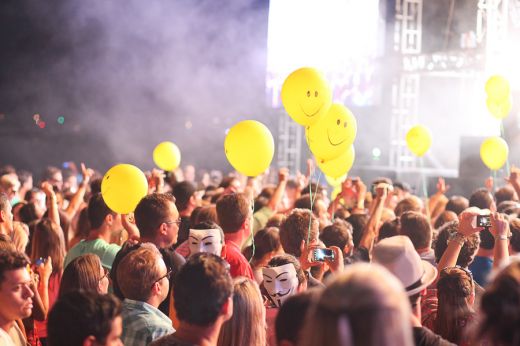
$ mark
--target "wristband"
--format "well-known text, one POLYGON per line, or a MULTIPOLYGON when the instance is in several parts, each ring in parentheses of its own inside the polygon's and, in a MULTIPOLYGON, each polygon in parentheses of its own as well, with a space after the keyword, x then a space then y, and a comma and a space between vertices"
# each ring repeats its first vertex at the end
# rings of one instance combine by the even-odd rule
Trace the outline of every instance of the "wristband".
POLYGON ((496 239, 503 240, 507 240, 510 238, 506 235, 498 235, 494 238, 496 239))
POLYGON ((456 232, 451 234, 450 233, 449 240, 451 241, 455 241, 462 247, 464 244, 466 239, 465 235, 462 234, 458 232, 456 232))

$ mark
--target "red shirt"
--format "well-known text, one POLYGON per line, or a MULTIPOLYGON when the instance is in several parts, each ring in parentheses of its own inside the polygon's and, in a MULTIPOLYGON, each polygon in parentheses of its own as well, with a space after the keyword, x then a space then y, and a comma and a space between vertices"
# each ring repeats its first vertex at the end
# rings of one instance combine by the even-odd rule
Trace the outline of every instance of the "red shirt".
POLYGON ((226 245, 225 260, 230 264, 230 275, 234 278, 240 276, 248 277, 254 281, 254 275, 251 267, 246 258, 242 254, 238 245, 232 241, 226 239, 225 244, 226 245))

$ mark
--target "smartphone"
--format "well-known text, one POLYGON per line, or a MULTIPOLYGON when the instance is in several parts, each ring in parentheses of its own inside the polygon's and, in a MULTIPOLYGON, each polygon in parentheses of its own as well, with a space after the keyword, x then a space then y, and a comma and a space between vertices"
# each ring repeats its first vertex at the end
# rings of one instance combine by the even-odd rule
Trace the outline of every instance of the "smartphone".
POLYGON ((40 257, 40 258, 35 261, 35 265, 37 266, 41 266, 40 265, 45 263, 45 259, 40 257))
POLYGON ((334 253, 331 249, 323 248, 312 249, 311 261, 314 262, 323 262, 327 259, 331 261, 333 261, 335 257, 334 253))
POLYGON ((489 227, 491 226, 490 215, 477 215, 476 220, 476 226, 479 227, 489 227))

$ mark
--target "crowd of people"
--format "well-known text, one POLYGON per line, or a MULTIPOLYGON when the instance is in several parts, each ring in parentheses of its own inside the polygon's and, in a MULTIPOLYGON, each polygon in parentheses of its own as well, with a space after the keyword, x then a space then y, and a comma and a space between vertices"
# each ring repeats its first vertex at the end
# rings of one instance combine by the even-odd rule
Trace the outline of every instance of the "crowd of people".
POLYGON ((331 199, 321 181, 312 181, 312 164, 307 175, 280 170, 273 184, 265 176, 253 178, 203 173, 199 178, 193 166, 166 173, 155 169, 147 173, 149 191, 132 213, 121 215, 108 208, 101 192, 101 174, 82 165, 68 164, 66 168, 47 167, 40 177, 8 165, 0 167, 0 346, 150 345, 155 346, 328 345, 520 345, 520 217, 520 171, 514 167, 504 186, 495 186, 489 180, 469 196, 449 196, 449 187, 439 178, 436 191, 427 198, 415 196, 407 184, 383 178, 368 183, 357 177, 345 178, 338 194, 331 199))

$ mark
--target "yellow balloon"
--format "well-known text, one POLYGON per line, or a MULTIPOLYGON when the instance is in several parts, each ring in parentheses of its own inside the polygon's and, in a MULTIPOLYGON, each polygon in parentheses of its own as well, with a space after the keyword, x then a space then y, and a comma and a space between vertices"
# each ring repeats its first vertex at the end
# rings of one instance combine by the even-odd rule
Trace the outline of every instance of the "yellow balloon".
POLYGON ((508 146, 505 140, 500 137, 489 137, 482 142, 480 149, 480 155, 483 162, 486 166, 492 170, 497 170, 503 166, 507 160, 509 151, 508 146))
POLYGON ((335 158, 346 152, 353 143, 356 137, 357 131, 357 123, 355 118, 351 112, 344 106, 334 102, 325 116, 316 123, 306 129, 306 137, 310 150, 314 155, 322 160, 327 161, 335 158))
POLYGON ((257 176, 265 171, 271 163, 274 153, 274 140, 272 135, 268 128, 263 124, 257 121, 251 120, 247 120, 235 124, 229 131, 225 139, 224 145, 226 157, 231 165, 239 172, 248 176, 257 176))
POLYGON ((406 142, 409 149, 417 156, 422 156, 430 149, 432 142, 432 137, 431 133, 427 127, 420 125, 416 125, 409 130, 406 135, 406 142))
POLYGON ((160 168, 166 171, 172 171, 179 166, 181 159, 181 154, 179 148, 175 144, 171 142, 166 141, 162 142, 156 146, 153 152, 153 159, 156 165, 160 168))
POLYGON ((512 110, 512 106, 511 97, 509 96, 504 99, 495 99, 488 96, 486 103, 488 110, 492 116, 498 119, 503 119, 507 117, 512 110))
POLYGON ((347 174, 345 174, 337 178, 335 178, 325 175, 326 180, 329 185, 333 187, 336 187, 342 184, 343 181, 347 178, 347 174))
POLYGON ((498 100, 502 100, 507 98, 510 94, 510 85, 507 79, 502 76, 498 75, 492 75, 487 81, 485 87, 486 92, 489 98, 492 98, 498 100))
POLYGON ((306 126, 311 125, 320 119, 328 110, 332 102, 332 93, 328 84, 322 75, 316 69, 305 67, 294 71, 284 81, 281 92, 281 98, 285 109, 292 119, 301 125, 306 126))
POLYGON ((316 158, 317 164, 320 169, 325 175, 336 179, 345 175, 349 172, 353 165, 355 158, 355 152, 354 147, 352 144, 345 152, 338 157, 334 159, 326 161, 316 158))
POLYGON ((110 209, 117 213, 126 214, 134 211, 136 206, 143 197, 147 195, 148 189, 148 185, 147 180, 143 172, 138 168, 129 164, 118 164, 109 169, 104 176, 101 185, 101 191, 103 199, 110 209))

